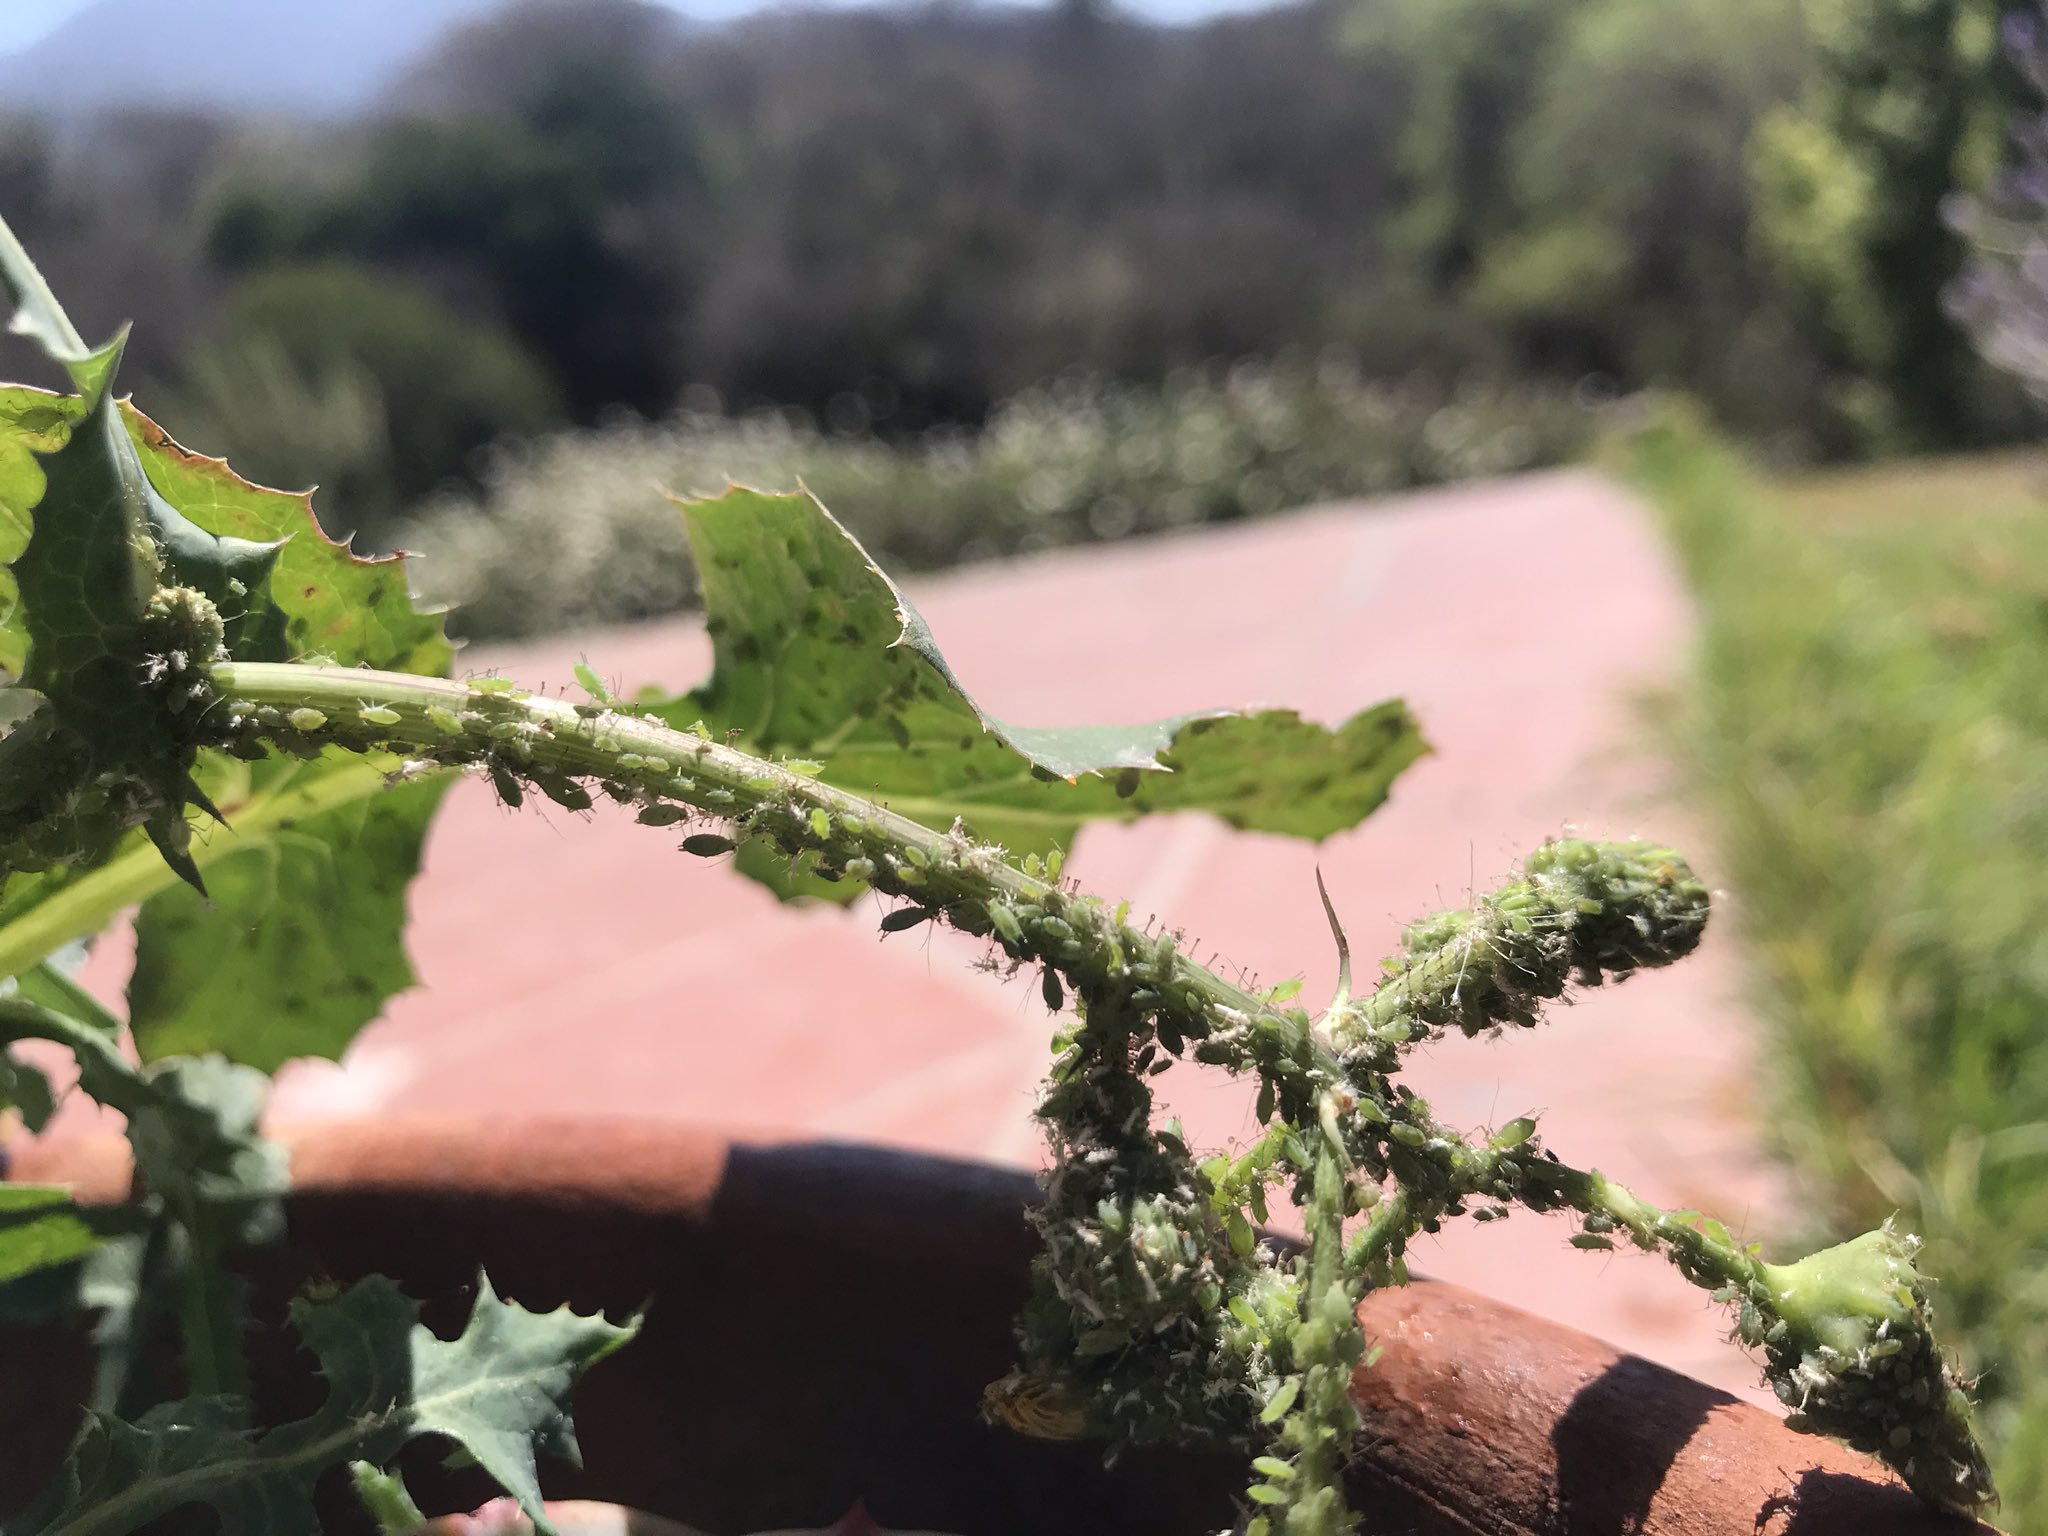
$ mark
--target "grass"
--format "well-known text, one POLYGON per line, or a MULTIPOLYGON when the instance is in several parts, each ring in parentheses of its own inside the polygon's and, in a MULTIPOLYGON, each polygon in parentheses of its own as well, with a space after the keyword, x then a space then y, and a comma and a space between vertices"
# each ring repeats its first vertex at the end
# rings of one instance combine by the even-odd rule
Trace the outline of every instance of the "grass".
POLYGON ((2048 463, 2023 457, 1938 461, 1769 483, 1690 428, 1666 422, 1630 445, 1632 471, 1664 508, 1703 608, 1695 680, 1680 731, 1700 794, 1712 810, 1767 1029, 1768 1125, 1804 1183, 1814 1238, 1849 1236, 1895 1214, 1925 1238, 1945 1333, 1980 1380, 2011 1531, 2048 1531, 2048 498, 2048 463))

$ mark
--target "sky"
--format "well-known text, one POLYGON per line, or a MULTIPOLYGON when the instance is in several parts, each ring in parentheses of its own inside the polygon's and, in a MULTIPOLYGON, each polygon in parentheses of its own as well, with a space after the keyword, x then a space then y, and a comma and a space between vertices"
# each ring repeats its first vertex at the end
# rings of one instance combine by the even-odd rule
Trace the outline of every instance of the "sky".
POLYGON ((39 39, 84 6, 87 0, 0 0, 0 53, 12 52, 39 39))
MULTIPOLYGON (((91 0, 0 0, 0 55, 31 45, 88 4, 91 0)), ((1255 8, 1260 0, 1126 0, 1127 9, 1156 20, 1187 21, 1231 11, 1255 8)), ((657 0, 675 10, 704 17, 723 17, 758 8, 769 0, 657 0)), ((315 3, 345 4, 347 0, 311 0, 315 3)), ((830 0, 837 4, 856 3, 860 0, 830 0)), ((175 0, 163 0, 167 10, 175 0)), ((300 3, 300 0, 280 0, 280 3, 300 3)))

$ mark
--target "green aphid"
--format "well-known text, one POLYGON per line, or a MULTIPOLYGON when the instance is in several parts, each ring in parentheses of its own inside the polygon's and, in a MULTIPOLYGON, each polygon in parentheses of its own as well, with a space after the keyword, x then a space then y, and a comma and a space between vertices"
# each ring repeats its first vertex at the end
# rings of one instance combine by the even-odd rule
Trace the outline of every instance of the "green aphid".
POLYGON ((1300 1392, 1301 1381, 1299 1377, 1288 1377, 1279 1387, 1263 1408, 1259 1416, 1260 1423, 1270 1425, 1280 1421, 1293 1406, 1300 1392))
POLYGON ((1537 1129, 1536 1119, 1525 1116, 1512 1120, 1500 1128, 1489 1140, 1488 1145, 1495 1150, 1510 1150, 1528 1142, 1537 1129))
POLYGON ((440 734, 451 737, 461 737, 464 733, 464 724, 455 712, 439 705, 428 705, 424 711, 429 723, 440 734))
POLYGON ((399 712, 388 707, 379 705, 366 705, 359 708, 357 712, 358 717, 364 724, 380 727, 388 727, 398 725, 403 719, 399 712))
POLYGON ((574 673, 579 685, 594 702, 608 708, 618 706, 619 700, 592 667, 582 661, 575 664, 574 673))
POLYGON ((327 716, 321 710, 308 706, 301 706, 291 709, 286 716, 286 721, 295 730, 302 732, 312 732, 319 731, 327 725, 327 716))
POLYGON ((1023 930, 1015 912, 1008 904, 999 901, 990 903, 988 911, 991 923, 998 934, 1010 944, 1020 944, 1023 939, 1023 930))

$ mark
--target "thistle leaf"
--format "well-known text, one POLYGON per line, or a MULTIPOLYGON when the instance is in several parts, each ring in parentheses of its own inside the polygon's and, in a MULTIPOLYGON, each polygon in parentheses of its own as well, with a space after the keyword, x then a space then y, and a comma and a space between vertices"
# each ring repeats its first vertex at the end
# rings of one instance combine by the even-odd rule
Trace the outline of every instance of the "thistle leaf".
POLYGON ((577 1456, 568 1408, 571 1389, 584 1370, 628 1340, 638 1328, 569 1312, 533 1313, 497 1298, 485 1279, 463 1335, 444 1342, 416 1321, 417 1308, 386 1279, 372 1276, 329 1303, 295 1302, 291 1318, 329 1385, 327 1400, 315 1414, 259 1434, 248 1427, 239 1402, 193 1397, 165 1405, 133 1423, 104 1415, 91 1416, 62 1469, 33 1509, 5 1528, 5 1536, 119 1536, 188 1504, 212 1507, 220 1536, 256 1536, 316 1528, 313 1485, 326 1469, 357 1460, 381 1467, 416 1436, 451 1438, 514 1497, 541 1532, 552 1532, 541 1505, 536 1455, 577 1456))
POLYGON ((387 999, 416 982, 403 942, 407 893, 429 824, 451 780, 445 774, 382 788, 377 764, 337 753, 316 763, 264 765, 278 805, 289 803, 278 773, 294 770, 303 816, 238 815, 230 828, 213 833, 205 899, 187 885, 170 885, 146 900, 138 917, 136 962, 127 990, 135 1043, 144 1060, 214 1051, 268 1072, 297 1057, 339 1058, 360 1029, 381 1013, 387 999), (330 807, 321 803, 328 790, 345 796, 330 807), (350 794, 359 784, 375 794, 350 794))
MULTIPOLYGON (((1331 729, 1287 711, 1204 712, 1128 727, 1031 728, 1008 724, 983 711, 955 677, 923 619, 850 534, 809 494, 774 495, 736 488, 721 497, 680 503, 700 571, 715 663, 709 682, 658 711, 680 729, 700 717, 716 731, 733 730, 751 751, 820 759, 826 780, 885 801, 893 809, 938 829, 963 819, 972 833, 1018 852, 1046 853, 1069 844, 1081 823, 1179 810, 1206 810, 1236 827, 1319 839, 1354 826, 1382 803, 1394 778, 1426 749, 1411 719, 1398 701, 1378 705, 1331 729)), ((858 882, 841 882, 832 893, 843 900, 858 894, 858 882)))

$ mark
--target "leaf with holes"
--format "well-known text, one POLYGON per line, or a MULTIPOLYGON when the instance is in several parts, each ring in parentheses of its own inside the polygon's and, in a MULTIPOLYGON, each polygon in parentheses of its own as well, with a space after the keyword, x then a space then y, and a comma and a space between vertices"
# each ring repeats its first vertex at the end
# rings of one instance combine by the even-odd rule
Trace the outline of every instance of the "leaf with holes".
MULTIPOLYGON (((357 776, 375 777, 374 767, 338 754, 296 775, 307 813, 269 826, 231 813, 230 826, 207 835, 207 898, 185 885, 170 885, 149 898, 138 919, 136 963, 129 986, 130 1026, 144 1060, 215 1051, 268 1072, 301 1055, 338 1059, 359 1030, 380 1013, 387 998, 416 981, 403 945, 407 893, 426 830, 449 781, 444 775, 401 783, 367 798, 347 794, 357 776), (347 796, 328 808, 319 804, 323 788, 339 788, 347 796)), ((289 784, 268 791, 289 794, 289 784)))
MULTIPOLYGON (((824 762, 823 777, 936 828, 962 818, 973 832, 1021 854, 1065 846, 1084 822, 1183 810, 1207 811, 1235 827, 1319 839, 1355 826, 1382 803, 1394 778, 1426 749, 1405 707, 1395 701, 1369 708, 1334 729, 1305 721, 1292 711, 1205 712, 1129 727, 1016 727, 986 714, 958 682, 917 611, 814 497, 735 489, 720 497, 681 503, 700 572, 716 663, 709 683, 659 710, 679 728, 700 718, 716 729, 734 731, 751 751, 803 755, 824 762)), ((791 883, 770 859, 741 866, 787 891, 791 883)))

